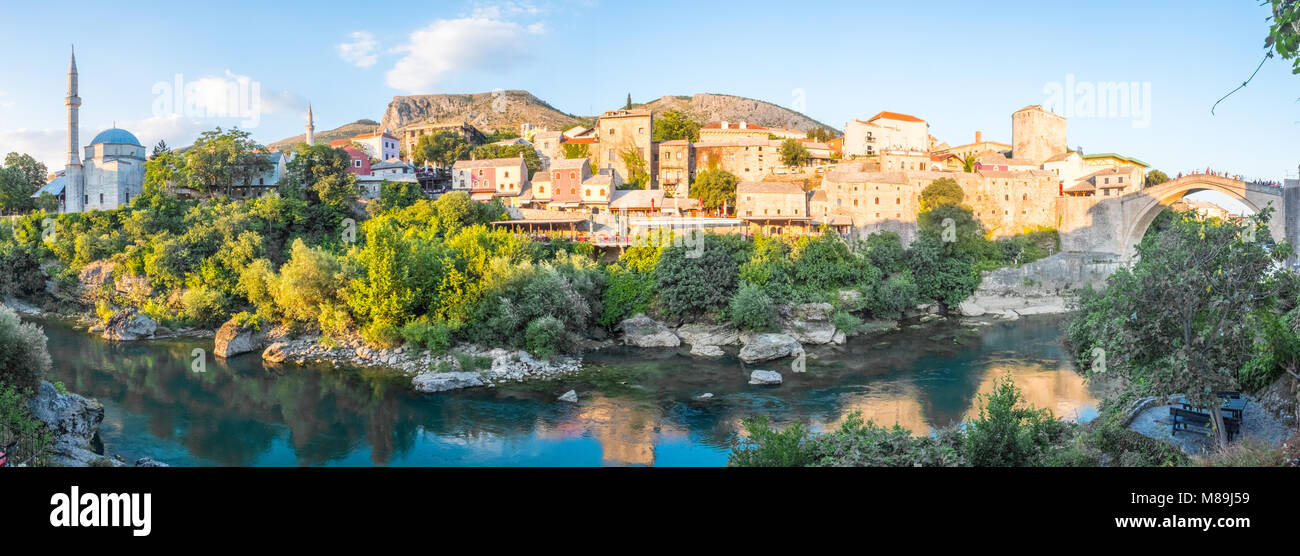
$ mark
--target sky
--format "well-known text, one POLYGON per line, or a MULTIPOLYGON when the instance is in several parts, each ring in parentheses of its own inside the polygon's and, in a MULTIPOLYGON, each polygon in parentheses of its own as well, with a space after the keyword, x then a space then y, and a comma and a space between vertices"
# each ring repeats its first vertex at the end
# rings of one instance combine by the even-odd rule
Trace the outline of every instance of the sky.
POLYGON ((1251 83, 1210 111, 1214 102, 1245 80, 1263 59, 1268 10, 1255 0, 1107 1, 780 2, 575 0, 316 2, 117 2, 110 11, 89 2, 26 1, 6 8, 0 31, 5 60, 0 67, 0 152, 28 152, 56 170, 66 159, 66 74, 70 47, 75 43, 80 80, 82 143, 113 125, 130 130, 145 144, 188 145, 202 130, 239 125, 264 144, 302 133, 309 101, 320 132, 363 118, 380 121, 391 97, 408 94, 484 92, 523 88, 565 112, 586 116, 621 107, 629 93, 637 103, 668 95, 719 93, 750 97, 793 108, 836 128, 886 109, 927 119, 933 136, 952 145, 969 143, 977 130, 987 139, 1011 143, 1011 112, 1030 104, 1044 104, 1068 117, 1068 143, 1086 153, 1115 152, 1140 159, 1170 174, 1208 167, 1257 179, 1295 178, 1300 159, 1300 78, 1284 60, 1268 60, 1251 83))

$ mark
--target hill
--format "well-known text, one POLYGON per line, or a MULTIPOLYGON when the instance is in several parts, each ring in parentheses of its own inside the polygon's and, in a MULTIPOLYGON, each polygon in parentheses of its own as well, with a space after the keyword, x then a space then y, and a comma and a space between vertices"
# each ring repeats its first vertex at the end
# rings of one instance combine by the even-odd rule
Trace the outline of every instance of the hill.
POLYGON ((518 132, 521 124, 530 123, 553 130, 562 130, 580 122, 579 118, 562 112, 526 91, 518 90, 469 94, 445 94, 402 96, 394 97, 385 110, 382 126, 394 131, 411 124, 424 123, 468 122, 484 132, 496 130, 510 130, 518 132))
MULTIPOLYGON (((363 133, 375 132, 381 123, 368 119, 362 119, 337 128, 325 131, 318 130, 315 134, 315 141, 317 145, 327 144, 332 141, 340 139, 349 139, 363 133)), ((286 150, 301 142, 306 142, 305 133, 266 145, 273 150, 286 150)))
POLYGON ((825 124, 796 111, 767 102, 748 98, 729 95, 701 93, 689 97, 679 96, 665 96, 638 107, 649 109, 658 117, 663 111, 678 110, 690 118, 703 124, 719 121, 738 122, 743 121, 767 127, 776 127, 807 131, 816 127, 823 126, 835 131, 837 135, 841 133, 836 127, 825 124))

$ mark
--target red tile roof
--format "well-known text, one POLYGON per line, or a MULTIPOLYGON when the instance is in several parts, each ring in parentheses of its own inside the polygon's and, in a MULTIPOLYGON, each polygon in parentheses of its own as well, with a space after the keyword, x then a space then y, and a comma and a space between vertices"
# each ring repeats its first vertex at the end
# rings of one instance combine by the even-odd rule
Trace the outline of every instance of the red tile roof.
MULTIPOLYGON (((743 122, 727 122, 727 126, 725 129, 736 130, 740 130, 740 124, 745 123, 746 126, 745 130, 767 130, 768 128, 752 123, 743 122)), ((703 127, 702 129, 724 129, 722 126, 722 122, 713 122, 703 127)))
POLYGON ((392 139, 398 139, 398 138, 386 132, 377 131, 372 133, 362 134, 355 136, 352 140, 361 140, 381 136, 381 135, 392 139))
POLYGON ((870 122, 879 119, 889 119, 898 121, 917 122, 924 122, 924 120, 910 115, 886 111, 883 111, 866 121, 870 122))

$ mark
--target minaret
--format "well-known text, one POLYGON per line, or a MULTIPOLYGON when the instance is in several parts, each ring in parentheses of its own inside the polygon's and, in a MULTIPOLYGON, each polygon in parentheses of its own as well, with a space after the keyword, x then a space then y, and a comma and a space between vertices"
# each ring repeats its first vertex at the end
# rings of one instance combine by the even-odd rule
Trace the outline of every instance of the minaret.
POLYGON ((79 158, 79 108, 81 104, 81 99, 78 95, 78 74, 75 59, 75 46, 72 53, 68 76, 68 95, 65 100, 68 111, 68 159, 65 171, 65 212, 84 212, 84 186, 82 164, 79 158))
POLYGON ((306 142, 308 146, 314 146, 314 130, 315 128, 313 118, 312 108, 309 102, 308 116, 307 114, 306 137, 306 142))

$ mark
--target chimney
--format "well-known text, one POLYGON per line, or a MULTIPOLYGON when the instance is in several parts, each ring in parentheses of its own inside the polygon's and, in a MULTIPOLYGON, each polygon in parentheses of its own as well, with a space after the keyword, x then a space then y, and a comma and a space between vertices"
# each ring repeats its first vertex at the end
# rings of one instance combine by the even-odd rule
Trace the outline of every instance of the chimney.
POLYGON ((976 131, 975 134, 975 143, 979 143, 982 142, 982 132, 980 131, 976 131))

